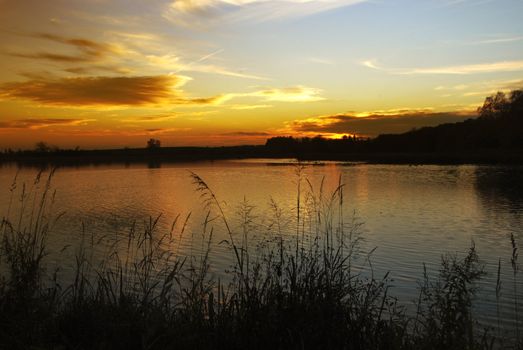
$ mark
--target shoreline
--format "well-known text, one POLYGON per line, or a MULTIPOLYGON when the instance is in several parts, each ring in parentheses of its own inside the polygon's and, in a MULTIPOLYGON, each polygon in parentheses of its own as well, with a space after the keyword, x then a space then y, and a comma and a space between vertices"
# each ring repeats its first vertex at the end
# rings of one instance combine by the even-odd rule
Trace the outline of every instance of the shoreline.
POLYGON ((284 152, 271 150, 263 146, 238 146, 234 147, 185 147, 165 148, 152 150, 146 149, 79 150, 63 150, 43 153, 32 151, 26 151, 0 154, 0 164, 16 164, 21 167, 28 166, 71 166, 117 164, 146 164, 151 167, 159 167, 163 164, 203 161, 254 159, 295 159, 299 161, 330 161, 353 162, 372 164, 452 165, 476 164, 495 165, 523 165, 523 153, 516 150, 508 150, 469 152, 354 152, 350 153, 334 152, 284 152))

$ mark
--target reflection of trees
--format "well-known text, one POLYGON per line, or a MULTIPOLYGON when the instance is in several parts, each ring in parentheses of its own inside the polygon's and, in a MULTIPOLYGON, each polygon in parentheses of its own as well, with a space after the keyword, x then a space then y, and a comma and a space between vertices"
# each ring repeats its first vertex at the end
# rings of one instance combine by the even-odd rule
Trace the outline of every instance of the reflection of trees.
POLYGON ((475 187, 480 198, 489 206, 502 204, 512 211, 520 211, 523 207, 523 166, 503 167, 478 166, 475 172, 476 178, 475 187))
POLYGON ((150 169, 154 169, 161 168, 161 164, 162 165, 160 160, 150 159, 147 163, 147 167, 150 169))

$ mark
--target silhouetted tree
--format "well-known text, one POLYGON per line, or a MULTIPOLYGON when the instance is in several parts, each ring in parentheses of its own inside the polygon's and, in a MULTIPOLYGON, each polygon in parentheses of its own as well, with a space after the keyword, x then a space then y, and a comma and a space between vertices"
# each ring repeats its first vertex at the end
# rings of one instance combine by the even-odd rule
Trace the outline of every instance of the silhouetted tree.
POLYGON ((147 141, 147 148, 150 149, 156 149, 161 147, 161 141, 157 139, 152 138, 147 141))
POLYGON ((389 153, 393 152, 404 153, 431 153, 435 152, 450 153, 468 152, 472 153, 498 149, 514 150, 523 148, 523 90, 516 90, 508 94, 502 92, 486 97, 482 106, 477 111, 480 118, 471 118, 462 122, 442 124, 434 127, 423 127, 401 134, 385 134, 371 140, 359 137, 353 137, 345 135, 340 139, 326 139, 320 136, 299 138, 287 137, 274 137, 267 140, 266 149, 276 154, 286 154, 293 153, 298 155, 315 153, 330 154, 341 153, 378 152, 389 153))
POLYGON ((511 92, 509 100, 510 100, 510 113, 515 114, 519 114, 521 119, 521 114, 523 114, 523 90, 515 90, 511 92))
POLYGON ((488 96, 485 100, 483 106, 478 108, 478 113, 481 118, 490 119, 496 118, 505 113, 509 110, 510 103, 506 96, 503 92, 498 92, 494 95, 488 96))
POLYGON ((35 144, 35 151, 38 152, 44 153, 45 152, 50 152, 52 147, 45 142, 41 141, 35 144))
POLYGON ((402 134, 392 135, 381 135, 372 141, 372 149, 376 151, 415 152, 480 152, 484 150, 503 149, 518 149, 523 147, 523 90, 516 90, 508 94, 501 92, 486 97, 482 106, 477 109, 479 118, 469 119, 462 122, 442 124, 434 127, 425 127, 402 134))

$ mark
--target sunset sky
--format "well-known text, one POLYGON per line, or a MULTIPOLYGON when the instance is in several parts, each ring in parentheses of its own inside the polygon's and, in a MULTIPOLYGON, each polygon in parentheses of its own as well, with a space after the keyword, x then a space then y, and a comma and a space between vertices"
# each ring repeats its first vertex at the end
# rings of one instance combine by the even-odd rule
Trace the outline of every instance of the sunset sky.
POLYGON ((159 138, 165 146, 259 144, 274 135, 322 135, 332 137, 347 134, 374 136, 381 133, 398 133, 417 127, 470 118, 485 96, 499 90, 523 88, 523 0, 199 0, 0 0, 0 147, 32 148, 38 140, 66 148, 142 147, 150 137, 159 138))

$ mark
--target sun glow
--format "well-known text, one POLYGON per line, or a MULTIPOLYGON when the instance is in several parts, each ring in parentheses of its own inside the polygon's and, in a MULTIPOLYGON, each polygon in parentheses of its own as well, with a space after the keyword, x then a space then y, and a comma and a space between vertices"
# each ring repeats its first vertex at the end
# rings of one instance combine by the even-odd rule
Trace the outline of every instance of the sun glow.
POLYGON ((323 136, 327 138, 340 138, 344 136, 373 137, 382 133, 400 133, 411 129, 470 118, 485 96, 497 91, 508 91, 523 87, 523 32, 514 26, 517 14, 523 12, 523 3, 502 7, 490 1, 467 7, 468 1, 455 1, 447 6, 435 7, 428 2, 409 1, 408 6, 364 0, 161 0, 147 3, 135 0, 56 2, 0 0, 1 39, 0 108, 0 147, 32 148, 37 141, 51 141, 61 147, 82 147, 143 146, 147 135, 157 135, 165 146, 187 145, 260 144, 268 137, 282 135, 323 136), (490 29, 469 19, 489 12, 490 29))

